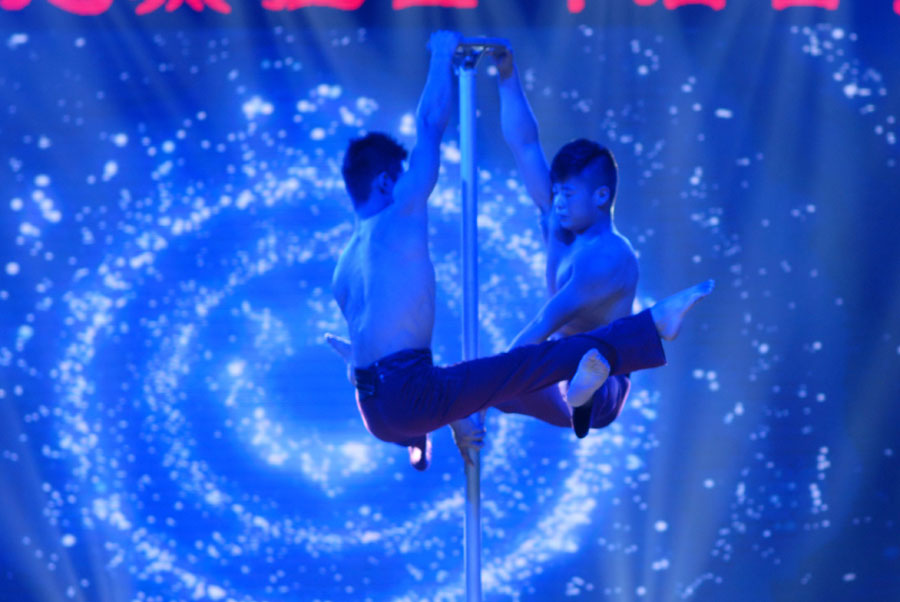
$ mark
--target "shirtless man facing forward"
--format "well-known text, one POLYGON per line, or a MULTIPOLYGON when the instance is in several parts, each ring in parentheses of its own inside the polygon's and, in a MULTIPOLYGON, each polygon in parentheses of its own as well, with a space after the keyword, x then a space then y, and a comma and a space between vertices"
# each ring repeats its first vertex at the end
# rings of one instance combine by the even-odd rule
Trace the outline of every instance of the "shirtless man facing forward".
MULTIPOLYGON (((595 142, 580 138, 563 146, 548 166, 539 138, 538 125, 521 86, 511 51, 496 51, 494 57, 498 72, 502 131, 514 157, 527 191, 540 211, 542 232, 547 251, 546 281, 550 297, 539 313, 514 340, 512 346, 536 343, 555 335, 570 335, 594 329, 631 314, 638 278, 638 261, 629 241, 617 231, 613 219, 618 179, 617 166, 611 151, 595 142)), ((573 426, 577 437, 585 437, 591 427, 600 428, 612 422, 621 411, 630 388, 630 379, 624 374, 602 379, 603 368, 590 370, 580 370, 563 395, 556 385, 495 407, 505 412, 527 414, 559 426, 573 426)), ((584 362, 603 362, 602 358, 591 354, 584 362)), ((699 286, 707 293, 712 289, 712 281, 699 286)))
POLYGON ((436 32, 429 41, 431 57, 426 83, 417 110, 417 139, 404 172, 405 149, 388 136, 374 132, 351 142, 344 157, 343 176, 357 216, 354 231, 338 262, 333 276, 333 293, 349 327, 350 346, 345 350, 360 412, 368 430, 379 439, 409 447, 412 466, 423 471, 429 463, 428 433, 485 409, 574 377, 580 362, 608 368, 601 377, 664 365, 665 359, 660 339, 675 336, 688 309, 706 293, 694 287, 664 300, 651 309, 588 332, 534 345, 523 345, 506 353, 444 367, 433 366, 430 349, 435 310, 435 275, 428 248, 427 202, 438 177, 441 138, 448 122, 452 92, 452 61, 460 36, 451 32, 436 32), (603 356, 601 361, 581 362, 584 357, 603 356))

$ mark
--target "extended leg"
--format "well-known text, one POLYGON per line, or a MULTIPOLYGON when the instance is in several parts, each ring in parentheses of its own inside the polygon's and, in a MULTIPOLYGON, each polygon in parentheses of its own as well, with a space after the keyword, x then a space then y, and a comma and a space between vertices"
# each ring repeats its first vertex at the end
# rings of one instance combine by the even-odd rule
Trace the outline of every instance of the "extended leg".
POLYGON ((534 392, 525 394, 515 399, 497 404, 495 408, 505 413, 518 414, 530 416, 552 425, 569 428, 572 426, 571 419, 571 410, 564 399, 558 383, 534 392))
MULTIPOLYGON (((704 283, 665 299, 651 309, 616 321, 605 327, 582 334, 544 343, 519 347, 498 355, 465 362, 445 368, 429 367, 410 374, 384 379, 371 411, 386 428, 402 436, 388 439, 369 429, 380 438, 394 441, 423 434, 479 411, 542 389, 556 382, 571 379, 582 357, 591 349, 598 349, 610 367, 610 374, 626 374, 639 370, 663 365, 666 361, 659 336, 676 333, 686 311, 711 290, 711 283, 704 283)), ((367 412, 360 408, 369 427, 367 412)))
POLYGON ((648 310, 640 314, 619 320, 605 327, 583 334, 538 344, 519 347, 502 354, 466 362, 444 368, 432 368, 411 379, 399 379, 396 383, 386 381, 379 397, 384 399, 379 408, 383 420, 394 429, 410 436, 422 434, 486 408, 536 392, 559 381, 571 379, 583 355, 595 347, 601 352, 614 374, 664 365, 665 359, 657 329, 648 310))
POLYGON ((505 413, 525 415, 533 417, 552 425, 568 428, 576 427, 576 435, 585 436, 590 428, 597 429, 606 427, 620 415, 630 390, 630 379, 623 375, 616 375, 608 378, 594 394, 591 403, 578 419, 582 426, 575 427, 574 413, 560 389, 563 385, 559 383, 529 394, 524 395, 516 399, 498 404, 494 408, 505 413))

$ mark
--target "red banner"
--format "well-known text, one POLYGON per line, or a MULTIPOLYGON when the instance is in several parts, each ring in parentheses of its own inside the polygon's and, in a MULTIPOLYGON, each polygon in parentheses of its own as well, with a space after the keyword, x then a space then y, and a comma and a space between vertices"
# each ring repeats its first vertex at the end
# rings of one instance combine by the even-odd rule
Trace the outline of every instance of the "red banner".
POLYGON ((813 7, 824 8, 828 10, 837 10, 839 4, 839 0, 772 0, 772 6, 777 10, 782 10, 789 7, 813 7))
MULTIPOLYGON (((233 7, 225 0, 142 0, 136 5, 135 14, 144 15, 163 9, 167 12, 173 12, 186 4, 197 13, 207 8, 222 14, 230 14, 233 7)), ((362 7, 366 0, 261 0, 262 8, 271 11, 292 11, 308 7, 323 7, 352 12, 362 7)), ((96 15, 106 12, 115 0, 46 0, 51 4, 66 12, 85 16, 96 15)), ((478 9, 478 0, 392 0, 392 10, 401 10, 414 7, 437 7, 461 9, 478 9)), ((661 3, 665 9, 674 10, 684 6, 702 5, 718 11, 726 8, 727 0, 629 0, 637 6, 649 7, 661 3)), ((839 8, 840 0, 771 0, 772 9, 781 10, 793 7, 813 7, 833 11, 839 8)), ((7 11, 20 11, 30 4, 32 0, 0 0, 0 9, 7 11)), ((568 11, 574 14, 581 13, 586 7, 586 0, 566 0, 568 11)), ((900 0, 894 0, 893 11, 900 15, 900 0)), ((883 0, 886 5, 889 0, 883 0)))

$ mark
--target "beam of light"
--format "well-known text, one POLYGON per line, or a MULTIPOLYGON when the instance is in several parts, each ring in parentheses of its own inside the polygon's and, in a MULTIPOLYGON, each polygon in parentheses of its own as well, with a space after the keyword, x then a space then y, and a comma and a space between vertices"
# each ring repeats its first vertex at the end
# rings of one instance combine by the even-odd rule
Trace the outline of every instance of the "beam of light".
MULTIPOLYGON (((359 423, 340 360, 321 344, 322 333, 345 328, 328 289, 333 264, 353 226, 338 167, 346 139, 365 130, 387 130, 408 145, 415 135, 411 110, 425 74, 427 33, 313 27, 294 30, 273 23, 261 38, 234 32, 167 33, 149 38, 92 33, 10 33, 0 48, 11 70, 0 79, 7 100, 3 208, 9 243, 0 259, 0 300, 5 308, 0 356, 3 444, 4 479, 17 477, 3 520, 25 584, 43 599, 117 600, 137 596, 257 599, 452 599, 460 593, 461 468, 447 433, 437 433, 435 463, 426 474, 410 474, 403 450, 372 440, 359 423)), ((744 560, 778 567, 825 592, 832 574, 840 587, 865 587, 873 577, 842 558, 804 569, 820 543, 866 510, 854 472, 860 460, 893 462, 890 426, 870 423, 886 411, 896 340, 873 343, 871 361, 847 387, 858 411, 843 421, 838 361, 846 360, 845 310, 870 293, 827 281, 854 260, 841 249, 863 247, 850 228, 824 228, 855 216, 851 202, 835 208, 832 144, 814 145, 797 162, 773 160, 797 143, 784 123, 829 112, 863 156, 845 159, 853 176, 896 174, 896 123, 883 74, 855 58, 853 29, 815 24, 815 11, 767 12, 798 24, 777 37, 767 21, 756 41, 769 50, 738 61, 758 96, 730 98, 727 73, 737 59, 689 52, 680 30, 620 26, 626 15, 605 11, 596 24, 509 33, 550 154, 572 136, 585 135, 606 141, 621 158, 624 182, 617 217, 642 260, 641 304, 713 271, 721 286, 669 348, 671 367, 637 377, 628 409, 614 426, 585 440, 523 418, 491 415, 485 464, 486 582, 491 593, 513 599, 549 593, 646 599, 715 595, 753 578, 734 566, 744 560), (818 70, 791 87, 778 78, 801 64, 818 70), (844 428, 866 436, 849 443, 844 428), (790 93, 814 88, 812 99, 790 93)), ((485 80, 481 130, 488 134, 481 166, 485 347, 499 351, 546 298, 541 237, 533 210, 496 130, 494 91, 485 80)), ((440 301, 434 352, 446 362, 458 358, 458 147, 449 133, 442 147, 443 170, 429 214, 440 301)), ((720 39, 737 39, 743 28, 727 20, 720 39)), ((877 319, 886 337, 899 323, 890 315, 877 319)), ((811 138, 843 131, 822 125, 811 138)))

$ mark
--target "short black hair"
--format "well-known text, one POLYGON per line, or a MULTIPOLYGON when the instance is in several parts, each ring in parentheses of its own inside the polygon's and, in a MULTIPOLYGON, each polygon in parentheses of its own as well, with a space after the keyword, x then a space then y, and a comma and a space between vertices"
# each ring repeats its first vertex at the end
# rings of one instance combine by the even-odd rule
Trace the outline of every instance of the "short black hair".
POLYGON ((598 187, 606 185, 609 189, 611 199, 615 200, 618 175, 618 168, 614 157, 610 149, 595 142, 582 138, 570 142, 563 146, 554 157, 551 166, 551 182, 555 184, 581 174, 589 169, 595 172, 592 182, 598 187))
POLYGON ((369 198, 372 182, 377 175, 383 172, 387 172, 397 178, 402 170, 402 163, 408 155, 406 149, 388 134, 373 132, 359 138, 355 138, 350 141, 343 160, 342 173, 346 188, 354 204, 357 208, 369 198))

